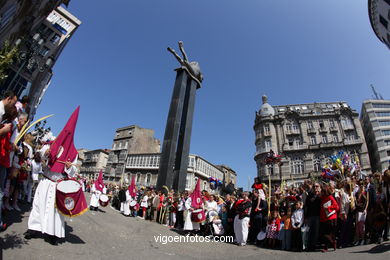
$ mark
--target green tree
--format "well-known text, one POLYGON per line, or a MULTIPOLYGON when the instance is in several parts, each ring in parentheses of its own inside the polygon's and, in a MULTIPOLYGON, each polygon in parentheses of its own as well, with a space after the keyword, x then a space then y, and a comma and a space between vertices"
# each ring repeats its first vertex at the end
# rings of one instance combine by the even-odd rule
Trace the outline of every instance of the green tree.
POLYGON ((6 74, 7 70, 12 63, 15 62, 18 56, 18 48, 15 46, 11 47, 11 45, 9 41, 5 41, 5 42, 2 49, 0 49, 0 83, 8 77, 7 72, 6 74))

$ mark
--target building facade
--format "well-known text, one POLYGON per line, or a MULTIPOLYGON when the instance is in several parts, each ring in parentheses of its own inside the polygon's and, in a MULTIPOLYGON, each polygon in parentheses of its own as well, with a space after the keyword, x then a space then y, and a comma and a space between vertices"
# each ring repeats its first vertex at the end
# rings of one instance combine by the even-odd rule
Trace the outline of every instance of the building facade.
POLYGON ((373 171, 378 171, 382 172, 388 168, 390 160, 390 100, 377 100, 373 99, 371 100, 366 100, 363 102, 361 114, 361 122, 363 129, 370 157, 371 167, 373 171))
POLYGON ((321 171, 323 166, 330 160, 330 156, 336 154, 341 150, 352 154, 356 153, 359 157, 362 170, 370 170, 369 158, 362 128, 356 111, 350 108, 346 102, 316 103, 291 105, 271 106, 268 102, 267 97, 263 96, 263 103, 259 111, 256 112, 256 117, 254 126, 256 151, 254 158, 257 165, 257 173, 263 182, 267 180, 269 175, 273 183, 279 183, 284 180, 288 185, 299 183, 308 178, 318 176, 321 171), (282 155, 282 165, 266 165, 265 158, 271 149, 277 154, 282 155))
POLYGON ((89 151, 88 150, 84 148, 79 148, 81 149, 77 149, 78 155, 77 164, 76 169, 77 167, 77 174, 80 174, 81 169, 83 162, 85 158, 85 152, 89 151))
MULTIPOLYGON (((126 162, 126 167, 124 173, 123 172, 124 183, 130 183, 132 176, 135 176, 135 181, 137 186, 155 187, 157 180, 160 161, 161 153, 146 153, 142 154, 128 154, 126 162)), ((201 157, 196 155, 190 154, 189 157, 189 162, 186 179, 186 190, 193 190, 198 179, 201 178, 201 189, 212 192, 210 185, 209 178, 212 177, 216 179, 223 180, 224 176, 224 172, 218 167, 207 161, 201 157)), ((225 169, 230 169, 234 174, 236 173, 225 165, 225 169)), ((109 180, 117 180, 113 178, 109 180)), ((235 178, 231 178, 235 181, 235 178)))
POLYGON ((390 49, 390 0, 368 0, 368 10, 370 22, 373 29, 378 39, 382 42, 390 49))
MULTIPOLYGON (((19 51, 18 55, 19 57, 18 61, 11 65, 7 72, 8 77, 0 83, 0 92, 12 89, 19 98, 25 95, 29 96, 30 100, 28 108, 31 119, 33 118, 53 75, 52 69, 56 61, 59 57, 62 51, 81 23, 80 21, 63 7, 59 6, 50 10, 44 19, 35 19, 33 23, 29 26, 30 30, 21 30, 26 33, 21 35, 19 31, 14 28, 18 33, 12 34, 12 42, 19 43, 18 47, 19 51)), ((10 20, 19 21, 18 16, 10 20)), ((57 2, 55 1, 45 1, 48 2, 57 2)), ((49 5, 44 8, 50 8, 49 5)), ((9 27, 14 23, 12 21, 9 27)))
POLYGON ((109 153, 110 151, 106 149, 96 149, 98 150, 93 150, 84 152, 84 159, 80 170, 80 174, 84 177, 88 178, 89 179, 95 179, 97 178, 100 171, 101 170, 105 171, 104 170, 107 164, 109 153))
POLYGON ((228 166, 224 165, 216 165, 216 167, 222 171, 224 175, 223 180, 223 182, 225 186, 231 183, 236 187, 237 182, 237 175, 235 171, 228 166))
POLYGON ((120 180, 124 172, 124 167, 126 160, 128 154, 155 153, 160 153, 160 141, 154 137, 154 131, 150 129, 145 129, 135 125, 131 125, 117 129, 113 141, 112 150, 110 151, 106 169, 105 172, 105 179, 108 179, 118 181, 120 180))

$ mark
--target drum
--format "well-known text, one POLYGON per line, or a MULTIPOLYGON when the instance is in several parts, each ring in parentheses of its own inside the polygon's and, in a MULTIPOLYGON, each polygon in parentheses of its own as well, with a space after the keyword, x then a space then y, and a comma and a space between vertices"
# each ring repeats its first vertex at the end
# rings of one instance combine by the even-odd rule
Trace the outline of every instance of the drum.
POLYGON ((197 210, 193 210, 191 214, 191 221, 197 223, 203 222, 205 219, 205 214, 203 209, 195 209, 197 210))
POLYGON ((67 216, 77 216, 81 215, 86 212, 88 208, 84 194, 81 187, 80 183, 74 180, 63 180, 58 183, 56 187, 56 206, 60 213, 67 216))
POLYGON ((110 199, 106 194, 101 194, 99 197, 99 203, 102 207, 106 207, 109 203, 110 199))
POLYGON ((136 206, 137 202, 134 200, 130 202, 130 207, 132 207, 136 206))

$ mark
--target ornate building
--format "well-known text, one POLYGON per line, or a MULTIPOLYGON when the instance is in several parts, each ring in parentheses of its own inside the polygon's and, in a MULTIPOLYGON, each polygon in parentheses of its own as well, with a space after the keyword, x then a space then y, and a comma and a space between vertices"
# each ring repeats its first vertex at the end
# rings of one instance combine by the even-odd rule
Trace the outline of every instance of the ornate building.
MULTIPOLYGON (((157 180, 161 153, 148 153, 144 154, 128 154, 126 162, 126 168, 123 175, 124 177, 124 183, 130 183, 132 176, 136 176, 135 180, 137 186, 144 186, 148 187, 153 186, 155 187, 157 180)), ((211 191, 209 178, 213 177, 222 181, 225 174, 223 170, 199 156, 190 154, 189 157, 189 163, 187 171, 186 184, 186 190, 193 190, 198 179, 201 178, 201 189, 211 191)), ((224 166, 226 169, 230 169, 230 173, 235 176, 235 172, 228 167, 224 166)), ((235 184, 235 177, 231 179, 235 184)))
POLYGON ((273 183, 279 183, 284 180, 289 184, 304 182, 303 180, 319 174, 324 164, 328 162, 330 156, 341 150, 351 153, 359 154, 362 170, 370 170, 368 153, 361 125, 356 111, 350 108, 346 102, 313 103, 307 104, 272 106, 268 103, 266 95, 262 97, 263 103, 260 109, 256 114, 254 129, 256 137, 255 141, 256 151, 254 158, 256 162, 258 175, 263 181, 268 180, 269 174, 273 183), (265 158, 271 149, 277 154, 282 154, 282 165, 265 165, 265 158))
POLYGON ((0 10, 0 49, 4 40, 8 40, 13 45, 17 45, 18 51, 18 61, 11 65, 8 69, 6 73, 8 77, 0 83, 0 92, 2 93, 7 90, 13 90, 19 98, 26 95, 31 99, 28 108, 31 120, 33 118, 38 107, 50 83, 53 73, 52 68, 67 44, 82 22, 64 8, 58 5, 64 2, 70 1, 32 1, 4 1, 7 3, 0 10))
POLYGON ((390 100, 365 100, 362 105, 361 120, 364 133, 370 157, 371 165, 373 171, 378 171, 382 172, 388 168, 390 161, 390 100))
POLYGON ((112 180, 119 181, 124 173, 124 167, 126 160, 128 154, 155 153, 160 153, 160 141, 154 137, 154 131, 150 129, 145 129, 135 125, 117 128, 114 138, 111 153, 110 151, 104 178, 112 180))
POLYGON ((105 171, 104 170, 107 164, 109 153, 110 151, 106 149, 96 149, 98 150, 93 150, 84 152, 84 159, 80 170, 80 174, 84 177, 86 177, 90 179, 95 179, 97 178, 100 171, 101 170, 105 171))
POLYGON ((375 33, 379 40, 385 44, 390 50, 390 0, 368 0, 368 12, 371 25, 375 33))

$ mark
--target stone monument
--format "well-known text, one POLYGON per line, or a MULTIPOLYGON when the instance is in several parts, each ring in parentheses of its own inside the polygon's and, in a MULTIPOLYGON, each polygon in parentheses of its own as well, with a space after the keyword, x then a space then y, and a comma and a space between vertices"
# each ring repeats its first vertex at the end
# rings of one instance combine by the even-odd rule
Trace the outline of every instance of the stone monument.
POLYGON ((183 47, 183 42, 179 41, 179 48, 184 58, 182 58, 172 49, 168 47, 168 51, 172 53, 179 62, 181 66, 175 70, 177 73, 170 106, 165 132, 161 155, 157 185, 156 189, 160 190, 165 186, 176 191, 183 191, 186 186, 186 181, 192 126, 196 90, 200 88, 203 77, 198 62, 189 62, 183 47))

